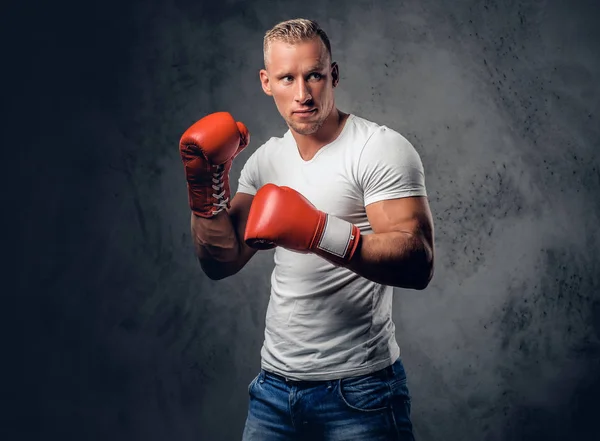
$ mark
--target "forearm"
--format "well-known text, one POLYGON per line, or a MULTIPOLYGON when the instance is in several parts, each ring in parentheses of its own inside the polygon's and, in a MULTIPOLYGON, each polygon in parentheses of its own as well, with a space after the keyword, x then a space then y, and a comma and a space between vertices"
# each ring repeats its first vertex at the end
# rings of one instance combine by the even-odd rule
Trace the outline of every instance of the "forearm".
POLYGON ((431 279, 433 272, 433 251, 425 237, 403 232, 389 232, 376 234, 362 235, 357 249, 352 260, 345 266, 360 275, 381 284, 410 289, 424 289, 431 279))
POLYGON ((204 218, 191 214, 191 228, 192 238, 196 254, 205 273, 211 278, 219 279, 237 271, 237 263, 240 259, 241 252, 241 248, 234 223, 226 210, 211 218, 204 218))

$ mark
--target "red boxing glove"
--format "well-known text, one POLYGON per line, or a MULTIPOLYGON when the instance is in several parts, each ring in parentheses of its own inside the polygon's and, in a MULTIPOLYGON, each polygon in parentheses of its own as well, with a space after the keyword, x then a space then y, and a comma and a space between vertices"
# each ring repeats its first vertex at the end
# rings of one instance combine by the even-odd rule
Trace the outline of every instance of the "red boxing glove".
POLYGON ((245 241, 249 246, 259 249, 269 249, 278 246, 304 253, 311 252, 321 256, 334 263, 342 265, 349 262, 357 248, 360 238, 360 231, 358 227, 349 222, 316 209, 307 199, 298 192, 288 187, 271 184, 267 184, 260 188, 254 197, 248 216, 245 233, 245 241))
POLYGON ((194 214, 201 217, 211 217, 226 208, 230 208, 230 196, 229 173, 233 159, 248 145, 250 137, 248 130, 244 124, 236 121, 228 112, 218 112, 206 116, 198 121, 185 131, 180 140, 179 148, 185 171, 187 182, 190 207, 194 214))

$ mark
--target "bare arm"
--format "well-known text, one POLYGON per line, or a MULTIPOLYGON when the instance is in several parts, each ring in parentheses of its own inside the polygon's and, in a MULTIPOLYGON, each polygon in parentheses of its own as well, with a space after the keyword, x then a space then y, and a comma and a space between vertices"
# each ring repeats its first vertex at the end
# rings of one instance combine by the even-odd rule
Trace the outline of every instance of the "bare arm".
POLYGON ((427 287, 433 275, 434 269, 434 231, 432 218, 427 199, 423 197, 408 197, 399 199, 383 201, 371 204, 366 209, 367 215, 373 230, 373 234, 362 236, 358 249, 347 267, 362 276, 382 284, 405 288, 421 290, 427 287))
POLYGON ((222 212, 211 218, 204 218, 191 214, 191 228, 192 238, 197 256, 202 269, 207 276, 214 280, 219 280, 237 273, 250 259, 258 251, 247 246, 243 240, 247 219, 253 196, 245 193, 237 193, 232 200, 230 209, 222 212))

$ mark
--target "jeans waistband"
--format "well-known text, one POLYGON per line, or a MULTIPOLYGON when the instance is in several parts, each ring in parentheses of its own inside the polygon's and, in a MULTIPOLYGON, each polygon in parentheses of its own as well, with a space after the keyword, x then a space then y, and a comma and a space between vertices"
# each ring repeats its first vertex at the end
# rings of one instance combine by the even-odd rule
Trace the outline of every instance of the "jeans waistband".
MULTIPOLYGON (((354 377, 355 376, 343 377, 327 380, 294 380, 273 372, 261 369, 263 376, 272 378, 279 381, 290 384, 303 385, 315 385, 324 384, 332 382, 336 382, 342 379, 354 377)), ((366 374, 357 375, 356 378, 371 376, 376 376, 386 380, 393 378, 396 372, 394 368, 399 359, 392 364, 379 370, 366 374)))

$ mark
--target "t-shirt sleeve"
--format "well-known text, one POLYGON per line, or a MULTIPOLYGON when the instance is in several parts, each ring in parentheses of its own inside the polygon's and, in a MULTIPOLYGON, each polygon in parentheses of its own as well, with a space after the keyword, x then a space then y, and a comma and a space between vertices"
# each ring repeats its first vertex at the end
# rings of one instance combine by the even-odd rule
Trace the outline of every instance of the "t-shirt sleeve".
POLYGON ((427 196, 423 164, 418 153, 411 143, 399 133, 382 125, 369 139, 363 147, 358 163, 358 180, 363 192, 365 206, 379 201, 414 196, 427 196))
POLYGON ((258 157, 260 149, 257 149, 248 159, 242 169, 238 181, 238 185, 237 192, 246 193, 254 196, 260 187, 261 187, 257 155, 258 157))

